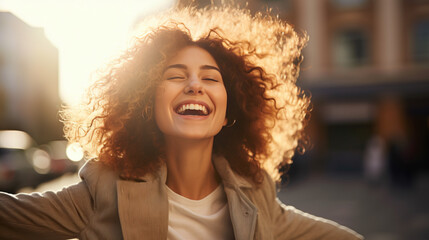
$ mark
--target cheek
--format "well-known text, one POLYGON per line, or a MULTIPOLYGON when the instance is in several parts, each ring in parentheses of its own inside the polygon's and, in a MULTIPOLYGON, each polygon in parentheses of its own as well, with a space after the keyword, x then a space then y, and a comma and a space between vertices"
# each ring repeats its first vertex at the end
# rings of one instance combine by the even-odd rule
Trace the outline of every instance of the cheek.
POLYGON ((167 110, 168 106, 168 94, 166 94, 166 90, 165 87, 162 86, 158 87, 156 91, 155 104, 155 120, 157 125, 161 130, 165 124, 165 120, 167 119, 167 114, 168 114, 167 110))
POLYGON ((155 94, 155 111, 156 113, 160 112, 162 106, 163 106, 165 99, 164 101, 165 88, 163 87, 158 87, 155 94))
MULTIPOLYGON (((224 91, 221 91, 217 94, 216 99, 217 110, 220 114, 219 113, 217 123, 221 125, 220 126, 221 128, 227 125, 228 119, 226 118, 227 102, 227 95, 226 90, 222 90, 224 91)), ((220 129, 219 130, 220 132, 220 129)))
POLYGON ((225 89, 225 88, 221 89, 220 89, 216 95, 216 100, 218 108, 218 110, 222 112, 224 116, 225 114, 226 116, 227 102, 227 93, 225 89))

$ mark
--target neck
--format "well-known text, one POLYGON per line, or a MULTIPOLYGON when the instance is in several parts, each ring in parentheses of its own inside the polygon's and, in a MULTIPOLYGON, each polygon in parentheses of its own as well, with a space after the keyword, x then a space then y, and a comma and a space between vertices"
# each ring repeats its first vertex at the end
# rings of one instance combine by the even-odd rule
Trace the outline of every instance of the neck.
POLYGON ((212 158, 213 138, 195 140, 189 139, 179 139, 172 137, 166 136, 166 153, 167 175, 167 186, 175 192, 187 198, 196 200, 204 198, 206 196, 216 189, 219 184, 219 179, 212 163, 212 158))

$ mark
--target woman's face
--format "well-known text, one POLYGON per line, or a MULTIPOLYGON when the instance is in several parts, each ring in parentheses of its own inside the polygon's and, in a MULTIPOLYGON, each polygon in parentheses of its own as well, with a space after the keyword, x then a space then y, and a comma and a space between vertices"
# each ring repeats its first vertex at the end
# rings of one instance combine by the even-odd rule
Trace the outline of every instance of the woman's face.
POLYGON ((173 58, 168 61, 162 77, 162 81, 156 92, 155 109, 155 116, 157 125, 161 131, 166 136, 195 139, 213 138, 221 129, 226 123, 227 94, 219 68, 214 59, 207 51, 196 46, 188 46, 179 51, 173 58))

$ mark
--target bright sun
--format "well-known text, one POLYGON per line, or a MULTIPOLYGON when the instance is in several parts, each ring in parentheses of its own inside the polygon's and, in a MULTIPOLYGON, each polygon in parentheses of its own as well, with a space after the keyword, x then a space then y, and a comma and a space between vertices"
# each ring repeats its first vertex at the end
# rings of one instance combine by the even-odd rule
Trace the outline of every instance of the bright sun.
POLYGON ((176 0, 159 0, 155 1, 149 0, 106 0, 102 1, 94 0, 0 0, 0 11, 10 11, 31 26, 44 28, 47 38, 59 49, 59 90, 62 101, 67 104, 77 103, 83 91, 89 82, 90 74, 125 46, 130 29, 137 17, 143 16, 152 12, 166 9, 172 6, 176 0))

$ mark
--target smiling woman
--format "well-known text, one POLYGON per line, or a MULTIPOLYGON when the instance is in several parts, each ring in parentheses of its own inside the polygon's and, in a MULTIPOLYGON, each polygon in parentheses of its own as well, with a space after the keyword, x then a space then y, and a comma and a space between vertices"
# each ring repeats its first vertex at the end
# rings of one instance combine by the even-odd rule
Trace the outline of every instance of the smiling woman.
POLYGON ((295 83, 302 58, 300 52, 307 38, 298 36, 290 25, 276 18, 261 14, 254 16, 244 9, 214 8, 199 10, 187 8, 168 12, 146 20, 144 34, 136 38, 135 44, 112 64, 89 89, 86 102, 79 108, 64 109, 65 132, 69 140, 80 143, 92 157, 80 171, 81 182, 56 193, 48 192, 41 195, 0 195, 0 237, 54 239, 72 237, 87 239, 257 239, 360 239, 360 235, 331 221, 315 217, 284 205, 277 200, 273 179, 278 180, 280 167, 289 163, 302 135, 309 99, 300 92, 295 83))

